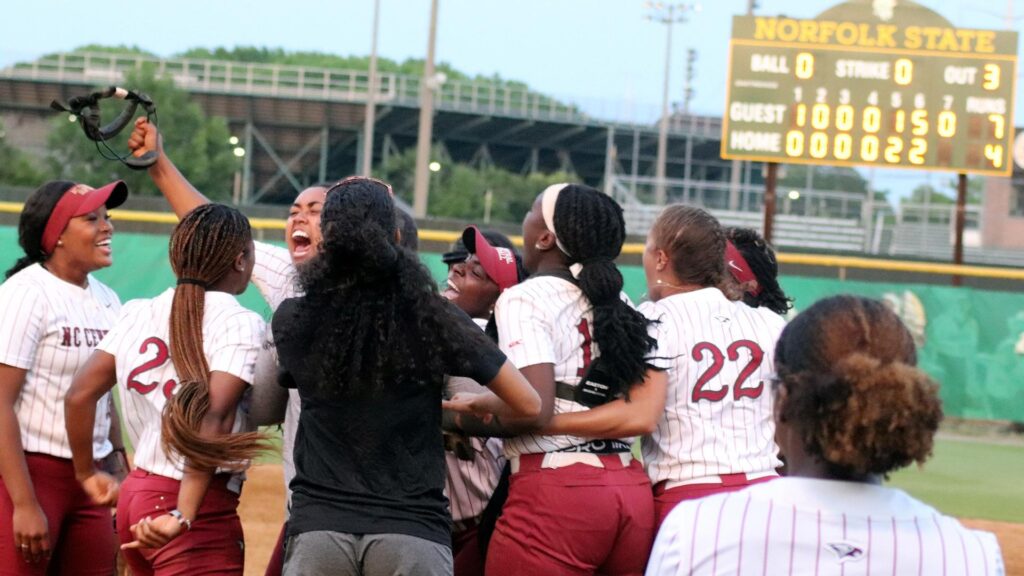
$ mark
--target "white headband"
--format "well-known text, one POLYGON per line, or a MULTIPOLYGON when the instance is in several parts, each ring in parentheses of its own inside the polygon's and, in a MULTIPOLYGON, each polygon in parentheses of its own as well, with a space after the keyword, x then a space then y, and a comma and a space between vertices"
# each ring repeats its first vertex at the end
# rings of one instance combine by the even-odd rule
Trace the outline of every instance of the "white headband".
POLYGON ((555 208, 560 192, 570 184, 567 183, 559 183, 548 186, 542 193, 542 213, 543 219, 548 230, 552 232, 556 239, 556 245, 565 255, 570 255, 559 239, 554 223, 555 208))

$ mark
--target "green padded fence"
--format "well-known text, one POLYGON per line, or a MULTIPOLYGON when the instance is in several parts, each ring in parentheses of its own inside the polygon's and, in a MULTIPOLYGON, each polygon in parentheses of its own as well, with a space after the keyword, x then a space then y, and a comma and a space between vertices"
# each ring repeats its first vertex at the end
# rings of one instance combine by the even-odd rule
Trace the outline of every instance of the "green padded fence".
MULTIPOLYGON (((900 313, 918 343, 920 365, 941 383, 946 414, 965 418, 1024 421, 1024 295, 1019 294, 927 285, 877 283, 787 276, 782 279, 783 289, 796 300, 797 310, 805 308, 818 299, 836 294, 851 293, 886 300, 900 313)), ((114 239, 114 265, 95 274, 117 292, 123 301, 156 295, 174 283, 167 259, 168 236, 120 233, 114 239)), ((14 227, 0 227, 0 265, 4 270, 20 255, 14 227)), ((627 292, 637 303, 643 299, 646 288, 642 269, 637 266, 622 266, 627 292)), ((243 304, 268 317, 271 311, 252 287, 241 298, 243 304)), ((438 254, 423 254, 422 258, 439 282, 443 281, 446 269, 438 254)))

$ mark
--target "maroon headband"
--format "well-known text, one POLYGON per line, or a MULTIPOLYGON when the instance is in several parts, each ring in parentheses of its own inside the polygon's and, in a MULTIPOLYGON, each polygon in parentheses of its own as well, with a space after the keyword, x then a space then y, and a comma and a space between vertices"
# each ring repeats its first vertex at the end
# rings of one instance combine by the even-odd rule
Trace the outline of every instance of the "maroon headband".
POLYGON ((756 297, 761 291, 761 286, 752 270, 740 251, 735 246, 732 242, 727 240, 725 254, 725 262, 728 270, 735 280, 741 284, 751 281, 755 282, 755 288, 748 293, 756 297))

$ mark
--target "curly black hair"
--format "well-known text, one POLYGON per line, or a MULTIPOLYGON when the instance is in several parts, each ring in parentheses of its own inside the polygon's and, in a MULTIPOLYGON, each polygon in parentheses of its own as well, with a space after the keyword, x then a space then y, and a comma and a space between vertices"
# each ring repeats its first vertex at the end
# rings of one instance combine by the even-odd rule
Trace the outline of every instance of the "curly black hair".
POLYGON ((300 282, 307 295, 297 300, 294 322, 283 323, 281 338, 288 338, 292 329, 306 334, 305 340, 312 342, 309 356, 311 372, 317 376, 324 395, 366 396, 392 385, 441 386, 441 376, 460 356, 455 351, 487 345, 486 336, 480 330, 467 330, 461 312, 439 295, 434 279, 413 252, 397 243, 395 206, 385 187, 370 180, 355 180, 339 184, 328 192, 321 217, 322 241, 319 255, 300 270, 300 282))
POLYGON ((593 338, 601 353, 600 360, 602 372, 611 378, 607 382, 613 394, 624 393, 643 380, 646 370, 651 367, 648 356, 658 343, 647 331, 651 321, 620 298, 624 280, 615 262, 621 251, 626 234, 622 208, 609 196, 593 188, 584 185, 570 184, 561 189, 555 206, 554 227, 569 256, 570 263, 581 263, 583 267, 577 279, 579 287, 593 308, 594 321, 593 338))

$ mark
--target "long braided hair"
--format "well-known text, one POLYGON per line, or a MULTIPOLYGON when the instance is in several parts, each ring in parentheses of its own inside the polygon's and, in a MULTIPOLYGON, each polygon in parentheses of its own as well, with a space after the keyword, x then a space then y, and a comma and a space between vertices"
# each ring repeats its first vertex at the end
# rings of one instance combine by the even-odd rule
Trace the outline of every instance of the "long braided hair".
POLYGON ((162 444, 165 450, 181 454, 194 468, 213 469, 218 467, 237 468, 267 447, 265 435, 254 432, 221 435, 210 441, 199 434, 200 424, 210 406, 209 371, 202 330, 206 290, 231 270, 237 255, 252 249, 252 236, 248 219, 236 209, 221 204, 205 204, 194 209, 184 216, 174 229, 170 241, 169 252, 172 269, 178 279, 190 279, 189 283, 179 283, 175 290, 170 317, 170 343, 171 357, 179 379, 177 391, 165 405, 162 422, 162 444))
POLYGON ((626 234, 622 209, 611 197, 585 185, 569 184, 559 192, 554 214, 554 223, 559 239, 568 253, 570 263, 581 263, 583 267, 577 278, 579 287, 593 308, 594 324, 592 336, 600 352, 601 369, 611 378, 607 383, 612 394, 628 392, 631 387, 641 382, 648 367, 648 355, 656 345, 655 339, 648 334, 649 320, 622 300, 623 277, 614 262, 620 253, 626 234))

